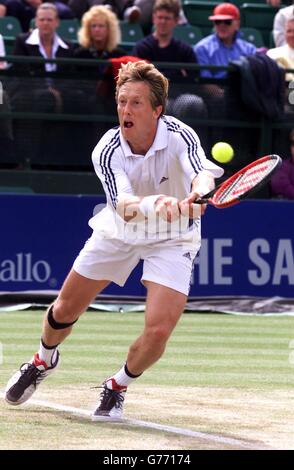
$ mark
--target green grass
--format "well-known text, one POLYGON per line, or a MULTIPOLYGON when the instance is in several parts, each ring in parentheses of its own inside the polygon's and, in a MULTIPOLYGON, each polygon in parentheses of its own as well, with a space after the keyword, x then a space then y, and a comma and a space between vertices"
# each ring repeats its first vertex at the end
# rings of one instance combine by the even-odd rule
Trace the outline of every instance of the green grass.
MULTIPOLYGON (((140 383, 156 385, 167 385, 185 384, 189 386, 241 387, 284 388, 292 388, 294 384, 293 366, 289 362, 290 349, 289 344, 293 338, 292 319, 288 317, 240 317, 215 314, 185 314, 178 325, 161 360, 142 376, 140 383)), ((62 372, 52 379, 56 384, 73 384, 77 381, 94 382, 102 381, 105 377, 119 368, 125 360, 129 344, 137 337, 143 325, 143 315, 139 313, 106 313, 88 312, 79 321, 72 334, 62 346, 62 372)), ((38 311, 30 312, 20 312, 0 313, 0 339, 3 349, 3 363, 1 367, 0 387, 4 385, 12 370, 21 363, 29 359, 38 346, 43 314, 38 311)))
MULTIPOLYGON (((272 317, 236 316, 216 314, 184 314, 175 331, 161 360, 146 372, 129 388, 125 405, 125 413, 127 417, 174 426, 221 436, 234 437, 251 443, 253 448, 270 447, 285 449, 294 449, 293 427, 294 415, 294 368, 289 359, 293 352, 289 344, 293 340, 292 317, 272 317)), ((11 407, 0 399, 0 449, 204 449, 230 449, 236 447, 211 441, 203 441, 183 435, 173 435, 167 432, 141 428, 134 428, 106 423, 98 424, 61 411, 57 411, 34 405, 11 407)), ((90 388, 101 384, 106 377, 118 370, 125 361, 128 347, 139 334, 145 319, 142 313, 114 313, 86 312, 75 326, 72 335, 60 346, 62 360, 59 371, 43 383, 36 393, 36 397, 55 403, 91 410, 97 405, 99 390, 90 388)), ((43 315, 39 310, 18 312, 0 313, 0 340, 3 350, 3 362, 0 366, 0 389, 2 392, 9 377, 22 363, 27 361, 38 348, 43 315)))

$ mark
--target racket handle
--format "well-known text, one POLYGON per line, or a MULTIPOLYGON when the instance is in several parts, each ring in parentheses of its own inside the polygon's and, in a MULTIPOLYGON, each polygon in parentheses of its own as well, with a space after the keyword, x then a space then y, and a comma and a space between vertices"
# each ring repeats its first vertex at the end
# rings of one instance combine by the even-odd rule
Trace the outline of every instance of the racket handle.
POLYGON ((194 204, 207 204, 209 201, 209 199, 205 197, 201 198, 199 198, 192 203, 194 204))

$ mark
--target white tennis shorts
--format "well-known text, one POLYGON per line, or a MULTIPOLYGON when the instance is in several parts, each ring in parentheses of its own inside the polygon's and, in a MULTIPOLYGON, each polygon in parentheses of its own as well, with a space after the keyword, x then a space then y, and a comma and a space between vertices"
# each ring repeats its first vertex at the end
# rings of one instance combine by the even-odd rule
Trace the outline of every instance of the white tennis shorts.
POLYGON ((173 289, 186 295, 188 295, 190 287, 191 276, 195 257, 200 247, 200 241, 197 245, 189 243, 177 243, 174 241, 155 242, 147 245, 138 245, 128 244, 116 239, 105 239, 97 238, 94 233, 86 243, 73 264, 73 269, 79 274, 87 278, 97 280, 108 280, 117 284, 123 286, 131 273, 142 258, 143 262, 143 274, 140 282, 151 281, 173 289))

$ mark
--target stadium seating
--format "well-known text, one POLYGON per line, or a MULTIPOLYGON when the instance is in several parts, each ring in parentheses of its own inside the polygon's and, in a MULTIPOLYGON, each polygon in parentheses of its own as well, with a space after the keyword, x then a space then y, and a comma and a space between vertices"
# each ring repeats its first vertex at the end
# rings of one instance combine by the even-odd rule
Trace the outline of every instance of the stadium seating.
POLYGON ((12 52, 14 45, 15 38, 18 34, 22 32, 22 30, 19 22, 17 18, 8 16, 4 17, 0 17, 0 33, 3 37, 5 45, 6 54, 8 55, 12 52))
POLYGON ((242 36, 243 39, 254 44, 257 48, 263 48, 264 46, 264 42, 263 37, 260 31, 254 28, 251 28, 248 27, 244 28, 240 28, 240 32, 242 36))
POLYGON ((17 18, 8 16, 4 17, 0 17, 0 35, 1 33, 3 37, 11 37, 15 38, 18 34, 22 32, 22 30, 19 22, 17 18))
POLYGON ((76 19, 63 19, 65 20, 60 20, 60 22, 59 26, 57 30, 58 34, 63 38, 73 42, 77 41, 77 33, 80 27, 79 21, 76 19))
POLYGON ((121 33, 122 37, 121 39, 120 46, 126 50, 129 54, 131 52, 136 42, 141 41, 139 40, 143 39, 144 35, 142 28, 139 23, 130 23, 126 21, 121 21, 120 24, 121 33))
POLYGON ((201 30, 204 36, 211 34, 213 25, 211 21, 207 18, 212 14, 214 7, 218 4, 223 3, 219 1, 209 1, 201 0, 197 1, 189 0, 184 0, 182 4, 185 15, 189 23, 194 26, 198 26, 201 30))
POLYGON ((179 25, 181 26, 177 26, 174 30, 174 37, 183 41, 193 46, 203 38, 203 35, 201 30, 199 27, 190 25, 179 25))
POLYGON ((265 46, 268 47, 270 42, 270 33, 273 29, 273 25, 274 17, 279 9, 285 5, 281 5, 278 7, 273 7, 264 2, 265 3, 245 3, 240 7, 241 15, 241 21, 242 27, 252 27, 259 30, 262 34, 265 46))
POLYGON ((123 21, 120 22, 120 26, 122 37, 122 41, 125 42, 130 42, 135 43, 140 40, 144 37, 143 31, 139 23, 131 23, 123 21))

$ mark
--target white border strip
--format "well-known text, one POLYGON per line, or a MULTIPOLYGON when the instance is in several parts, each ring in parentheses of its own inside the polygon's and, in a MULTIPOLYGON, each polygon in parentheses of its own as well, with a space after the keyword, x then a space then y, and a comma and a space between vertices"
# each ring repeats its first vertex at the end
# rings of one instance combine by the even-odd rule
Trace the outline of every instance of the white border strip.
MULTIPOLYGON (((202 440, 213 442, 250 450, 259 450, 274 449, 266 445, 262 446, 260 445, 256 445, 252 442, 247 442, 240 439, 225 437, 215 434, 206 433, 198 431, 193 431, 188 429, 164 425, 152 422, 148 422, 140 420, 123 418, 119 420, 99 418, 96 422, 102 422, 106 423, 132 426, 158 430, 166 432, 199 439, 202 440)), ((33 405, 47 408, 67 413, 92 419, 92 411, 54 403, 48 401, 35 399, 30 399, 29 403, 23 406, 27 407, 33 405)), ((4 399, 4 393, 0 392, 0 396, 4 399)))

